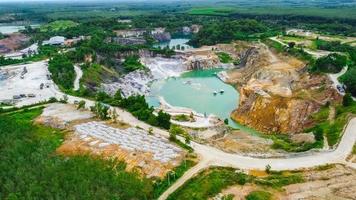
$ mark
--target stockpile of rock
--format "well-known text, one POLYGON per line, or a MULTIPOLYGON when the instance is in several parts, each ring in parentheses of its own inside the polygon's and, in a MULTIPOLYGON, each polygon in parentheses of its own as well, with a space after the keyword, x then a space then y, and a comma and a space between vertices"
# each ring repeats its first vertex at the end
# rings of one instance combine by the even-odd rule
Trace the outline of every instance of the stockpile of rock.
POLYGON ((101 122, 87 122, 89 123, 80 124, 75 127, 76 132, 83 141, 88 141, 92 138, 96 138, 100 140, 90 141, 89 145, 97 145, 101 147, 104 147, 111 144, 115 144, 128 151, 139 151, 152 153, 153 159, 162 163, 166 163, 171 161, 176 158, 179 157, 181 150, 170 143, 166 138, 154 135, 150 135, 145 131, 140 129, 134 128, 122 129, 118 129, 110 127, 101 122))

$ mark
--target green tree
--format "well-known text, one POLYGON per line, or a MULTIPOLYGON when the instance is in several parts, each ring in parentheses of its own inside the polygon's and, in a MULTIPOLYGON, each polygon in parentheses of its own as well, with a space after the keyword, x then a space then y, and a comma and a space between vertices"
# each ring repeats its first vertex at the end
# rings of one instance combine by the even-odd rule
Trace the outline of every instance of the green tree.
POLYGON ((53 81, 58 85, 64 89, 72 89, 75 78, 75 73, 73 64, 71 62, 66 56, 62 55, 55 55, 49 62, 49 66, 48 68, 51 73, 53 81))
POLYGON ((86 102, 84 100, 80 100, 82 101, 79 101, 77 108, 78 110, 84 108, 85 108, 85 106, 86 102))
POLYGON ((137 55, 132 55, 134 56, 130 56, 126 57, 124 62, 123 63, 124 69, 129 72, 131 72, 139 69, 143 69, 145 68, 139 60, 139 56, 137 55))
POLYGON ((109 106, 107 106, 100 102, 96 102, 94 106, 91 107, 91 109, 97 116, 98 117, 103 120, 105 120, 109 118, 108 115, 109 106))
POLYGON ((356 66, 351 66, 345 74, 340 77, 340 81, 346 85, 346 90, 354 96, 356 96, 356 66))
POLYGON ((171 117, 169 114, 162 112, 164 111, 160 111, 158 112, 157 121, 159 126, 165 128, 165 129, 169 129, 171 125, 170 121, 171 117))
POLYGON ((339 72, 346 66, 347 62, 347 58, 346 56, 335 53, 333 53, 328 55, 317 59, 311 69, 314 72, 334 73, 338 73, 339 72))
POLYGON ((342 101, 343 106, 347 107, 348 106, 352 105, 354 102, 350 93, 346 93, 343 97, 343 103, 342 101))

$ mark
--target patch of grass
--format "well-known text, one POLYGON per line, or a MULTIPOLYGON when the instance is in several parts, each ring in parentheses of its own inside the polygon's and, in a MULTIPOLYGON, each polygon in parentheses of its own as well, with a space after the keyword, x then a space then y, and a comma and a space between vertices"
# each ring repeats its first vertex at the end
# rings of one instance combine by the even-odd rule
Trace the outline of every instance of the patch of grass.
POLYGON ((262 191, 256 190, 258 191, 253 191, 249 193, 246 197, 246 200, 270 200, 272 196, 272 194, 268 192, 264 191, 262 191))
POLYGON ((285 46, 284 46, 280 43, 276 41, 270 39, 266 39, 262 41, 268 46, 274 49, 279 53, 284 52, 285 46))
POLYGON ((173 119, 177 121, 183 122, 190 121, 191 117, 190 119, 190 116, 182 114, 181 115, 173 116, 173 119))
POLYGON ((171 200, 192 200, 190 199, 199 200, 205 200, 216 195, 223 189, 231 185, 238 184, 243 185, 247 182, 249 177, 242 173, 236 172, 236 170, 231 168, 220 168, 212 168, 204 171, 200 173, 196 176, 189 180, 181 187, 173 193, 166 199, 171 200))
POLYGON ((224 189, 230 186, 237 185, 235 184, 243 185, 246 183, 251 183, 268 187, 275 189, 279 189, 284 186, 291 184, 305 182, 300 172, 274 172, 272 171, 270 175, 266 177, 259 178, 239 172, 235 169, 231 168, 215 167, 203 171, 188 181, 181 187, 169 196, 167 200, 192 200, 190 199, 199 200, 205 200, 215 196, 219 193, 224 189))
POLYGON ((307 40, 303 37, 301 36, 297 36, 287 35, 286 36, 282 36, 278 39, 282 39, 280 40, 290 42, 292 41, 297 42, 301 42, 307 40))
POLYGON ((312 117, 314 121, 319 122, 323 122, 327 120, 329 115, 330 109, 328 106, 324 106, 326 107, 321 108, 319 112, 312 114, 312 117))
POLYGON ((70 20, 58 20, 45 25, 43 25, 40 27, 40 31, 43 32, 56 32, 77 26, 78 24, 70 20))
POLYGON ((255 184, 267 186, 274 188, 280 188, 287 185, 304 182, 304 179, 300 173, 291 173, 291 174, 279 172, 272 172, 272 174, 267 177, 261 178, 256 178, 254 181, 255 184))
POLYGON ((273 135, 268 135, 263 137, 265 137, 272 140, 274 142, 272 146, 273 149, 280 149, 284 150, 288 152, 302 152, 307 151, 314 148, 322 148, 323 146, 323 141, 322 139, 313 143, 301 143, 303 144, 294 143, 291 141, 288 135, 275 134, 273 135))
POLYGON ((211 7, 207 7, 205 8, 194 8, 188 11, 189 14, 192 15, 202 15, 219 16, 226 16, 234 12, 235 10, 234 8, 224 7, 217 7, 215 8, 211 7))
POLYGON ((101 82, 102 84, 104 80, 108 78, 117 76, 117 74, 114 70, 110 69, 98 64, 86 65, 87 64, 81 66, 81 67, 83 71, 83 75, 81 79, 80 78, 80 83, 85 85, 96 86, 100 86, 101 82))
MULTIPOLYGON (((311 129, 320 129, 322 132, 324 136, 326 136, 329 145, 331 146, 335 145, 339 141, 342 134, 342 132, 348 121, 348 117, 352 114, 356 114, 356 102, 352 102, 354 103, 350 105, 345 107, 345 106, 340 105, 336 107, 336 117, 333 123, 330 122, 325 120, 323 121, 316 121, 319 123, 314 127, 311 129)), ((321 113, 317 113, 312 116, 317 118, 315 119, 318 119, 318 117, 323 116, 325 117, 325 109, 321 109, 321 113)))
POLYGON ((197 163, 191 160, 184 160, 180 165, 175 168, 170 172, 169 172, 163 180, 159 180, 154 183, 154 190, 153 194, 154 198, 157 198, 167 189, 176 181, 181 177, 182 177, 185 172, 195 165, 197 163))
POLYGON ((233 60, 229 54, 224 52, 219 52, 215 54, 219 55, 218 56, 221 63, 229 63, 233 62, 233 60))
POLYGON ((327 165, 322 165, 315 168, 317 171, 322 171, 330 169, 336 166, 333 164, 325 164, 327 165))

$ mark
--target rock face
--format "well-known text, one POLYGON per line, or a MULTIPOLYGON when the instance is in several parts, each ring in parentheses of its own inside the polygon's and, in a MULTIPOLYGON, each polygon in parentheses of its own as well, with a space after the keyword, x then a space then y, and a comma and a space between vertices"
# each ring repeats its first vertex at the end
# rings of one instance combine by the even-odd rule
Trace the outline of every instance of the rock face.
POLYGON ((160 42, 164 42, 172 40, 171 39, 171 34, 168 32, 161 32, 153 34, 153 38, 160 42))
POLYGON ((219 59, 214 57, 215 56, 191 56, 193 57, 189 57, 187 61, 188 63, 188 70, 205 69, 209 68, 213 68, 219 65, 220 63, 219 59))
POLYGON ((265 46, 258 44, 254 47, 250 47, 242 53, 241 65, 242 69, 234 70, 228 74, 229 79, 228 82, 235 83, 239 86, 240 96, 239 107, 232 114, 232 118, 240 123, 250 126, 260 131, 267 133, 300 133, 306 128, 312 125, 313 121, 310 119, 310 115, 316 112, 324 105, 328 102, 338 101, 342 98, 338 94, 332 87, 331 83, 326 76, 316 75, 312 75, 307 72, 305 64, 300 61, 290 57, 282 56, 278 57, 265 46))
POLYGON ((149 82, 153 81, 153 77, 151 73, 143 70, 136 70, 118 79, 118 81, 111 83, 107 84, 103 83, 100 88, 107 93, 111 95, 114 95, 119 89, 124 97, 128 97, 132 95, 144 95, 148 94, 150 90, 148 86, 149 82))
POLYGON ((207 47, 203 47, 195 49, 190 49, 185 52, 185 66, 186 64, 188 70, 205 69, 220 67, 222 67, 222 65, 220 61, 218 56, 214 53, 213 48, 214 47, 210 47, 206 46, 207 47))

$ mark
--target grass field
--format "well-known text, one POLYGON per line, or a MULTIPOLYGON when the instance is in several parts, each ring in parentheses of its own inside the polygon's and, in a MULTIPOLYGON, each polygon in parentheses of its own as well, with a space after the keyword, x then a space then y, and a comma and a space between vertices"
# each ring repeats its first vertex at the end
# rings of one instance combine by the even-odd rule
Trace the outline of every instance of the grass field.
POLYGON ((43 25, 40 27, 40 31, 43 32, 53 31, 54 32, 67 29, 68 28, 74 27, 78 25, 78 24, 70 20, 58 20, 45 25, 43 25))
POLYGON ((75 19, 80 20, 84 19, 97 18, 111 18, 123 16, 136 16, 141 15, 146 13, 148 13, 143 11, 137 10, 121 10, 116 12, 101 10, 86 10, 82 11, 73 11, 55 12, 47 14, 48 18, 53 20, 66 19, 75 19))
POLYGON ((196 15, 207 15, 226 16, 231 14, 235 14, 269 15, 292 15, 307 16, 311 16, 331 18, 339 18, 356 19, 356 7, 350 7, 328 8, 306 7, 307 8, 295 7, 207 7, 203 8, 193 8, 188 11, 189 14, 196 15))
POLYGON ((236 11, 235 8, 223 7, 219 7, 215 8, 211 7, 208 7, 204 8, 194 8, 188 11, 189 14, 194 15, 204 15, 221 16, 228 16, 230 14, 234 13, 236 11))

